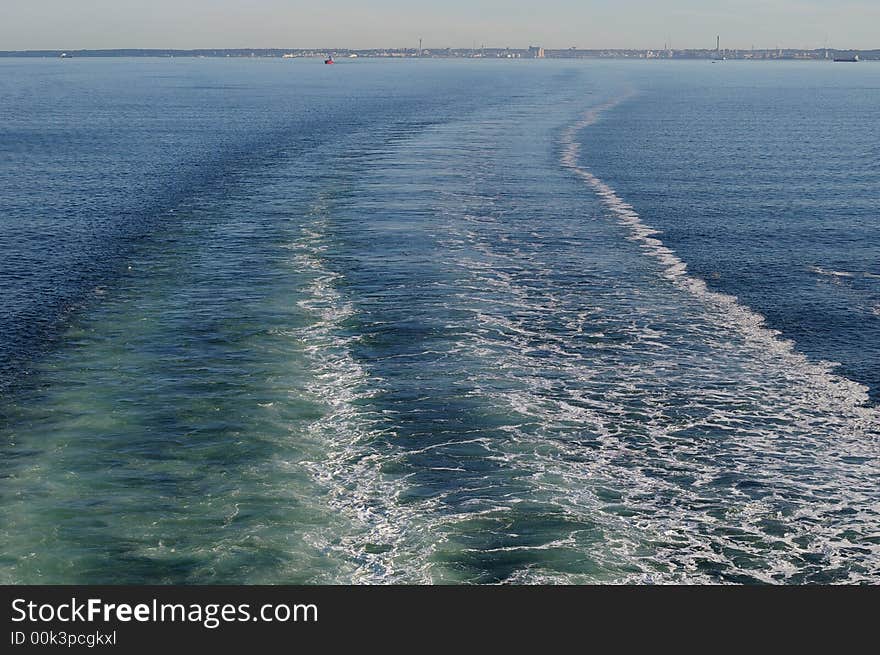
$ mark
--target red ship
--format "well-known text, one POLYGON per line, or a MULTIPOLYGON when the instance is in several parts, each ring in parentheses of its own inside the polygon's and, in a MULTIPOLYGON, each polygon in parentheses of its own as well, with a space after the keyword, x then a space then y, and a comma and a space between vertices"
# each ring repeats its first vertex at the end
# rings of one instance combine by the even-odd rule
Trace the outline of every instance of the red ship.
POLYGON ((324 60, 324 64, 331 65, 329 64, 334 64, 335 62, 331 54, 327 59, 324 60))

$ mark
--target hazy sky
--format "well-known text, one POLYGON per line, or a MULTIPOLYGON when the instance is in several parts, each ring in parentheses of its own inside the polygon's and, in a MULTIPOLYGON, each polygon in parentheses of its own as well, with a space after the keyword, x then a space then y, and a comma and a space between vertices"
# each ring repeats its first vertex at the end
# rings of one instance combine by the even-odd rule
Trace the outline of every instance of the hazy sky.
POLYGON ((722 45, 730 48, 769 47, 813 48, 825 46, 868 49, 880 47, 880 0, 669 0, 662 2, 647 0, 440 0, 430 3, 411 0, 51 0, 0 0, 0 50, 101 48, 306 47, 416 47, 420 36, 426 47, 486 45, 520 47, 535 44, 559 48, 574 46, 584 48, 627 47, 661 48, 670 39, 673 47, 714 47, 716 33, 722 36, 722 45))

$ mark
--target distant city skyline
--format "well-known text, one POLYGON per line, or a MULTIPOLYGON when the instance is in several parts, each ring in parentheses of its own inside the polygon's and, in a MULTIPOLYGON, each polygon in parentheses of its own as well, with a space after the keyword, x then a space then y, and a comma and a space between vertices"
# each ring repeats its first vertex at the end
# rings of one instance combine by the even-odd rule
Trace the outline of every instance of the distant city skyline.
POLYGON ((0 31, 0 50, 147 48, 346 48, 417 47, 420 38, 425 49, 481 46, 522 48, 532 44, 550 48, 713 48, 720 33, 723 48, 838 48, 867 49, 880 48, 880 2, 865 0, 742 0, 735 3, 707 3, 702 0, 670 0, 662 4, 645 0, 545 0, 538 5, 526 0, 454 0, 430 5, 399 0, 378 0, 368 3, 340 0, 328 3, 293 0, 152 0, 148 3, 132 0, 42 0, 38 2, 14 1, 4 8, 0 31))

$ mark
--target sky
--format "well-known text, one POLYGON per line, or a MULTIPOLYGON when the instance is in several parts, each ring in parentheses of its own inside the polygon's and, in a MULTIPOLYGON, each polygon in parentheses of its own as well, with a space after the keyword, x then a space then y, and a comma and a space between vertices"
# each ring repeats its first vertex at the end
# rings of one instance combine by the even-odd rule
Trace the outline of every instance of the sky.
POLYGON ((425 47, 524 47, 537 44, 549 48, 660 48, 669 43, 674 48, 714 48, 717 34, 726 48, 880 48, 880 0, 665 0, 437 0, 431 3, 413 0, 0 0, 0 50, 136 48, 328 48, 417 47, 421 37, 425 47))

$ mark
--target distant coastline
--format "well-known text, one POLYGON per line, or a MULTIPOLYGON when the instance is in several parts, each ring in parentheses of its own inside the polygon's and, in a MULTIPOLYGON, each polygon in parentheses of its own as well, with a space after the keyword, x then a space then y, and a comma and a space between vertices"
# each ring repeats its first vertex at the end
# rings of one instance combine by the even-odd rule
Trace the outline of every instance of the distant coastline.
POLYGON ((863 50, 851 49, 668 49, 596 49, 492 48, 390 48, 368 49, 332 48, 322 49, 245 48, 231 49, 112 49, 0 51, 0 57, 57 58, 92 57, 176 57, 209 58, 295 58, 322 57, 332 54, 337 57, 394 58, 476 58, 499 59, 539 58, 558 59, 614 58, 619 59, 696 59, 771 60, 828 60, 857 56, 861 60, 880 60, 880 49, 863 50))

